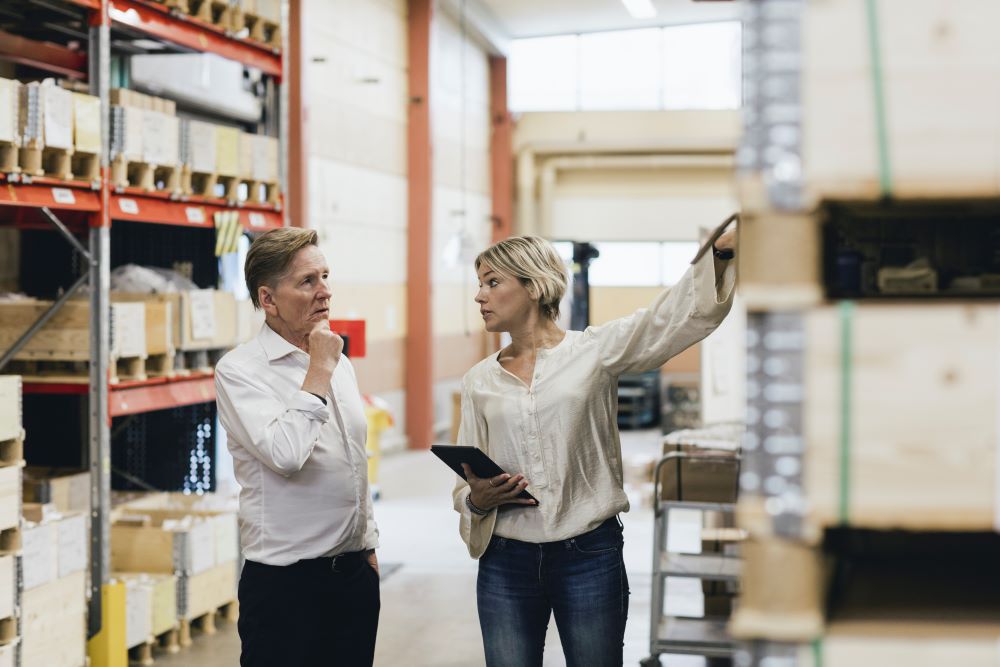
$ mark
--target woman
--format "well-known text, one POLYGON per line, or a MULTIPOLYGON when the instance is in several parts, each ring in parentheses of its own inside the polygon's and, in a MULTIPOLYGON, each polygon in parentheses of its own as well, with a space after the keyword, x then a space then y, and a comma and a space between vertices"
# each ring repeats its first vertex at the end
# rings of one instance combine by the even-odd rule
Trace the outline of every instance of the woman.
POLYGON ((621 666, 629 590, 622 555, 622 527, 616 516, 630 507, 624 490, 617 418, 617 376, 655 369, 714 330, 730 310, 734 275, 731 265, 735 235, 730 231, 672 287, 656 299, 650 308, 582 332, 561 330, 556 323, 560 300, 567 285, 563 262, 549 243, 537 237, 512 237, 485 250, 474 262, 481 286, 476 296, 488 332, 509 332, 512 344, 476 365, 464 376, 458 444, 477 446, 510 474, 480 480, 466 467, 468 482, 459 478, 453 496, 455 510, 461 514, 460 532, 473 558, 479 559, 478 608, 488 667, 540 667, 549 615, 554 614, 568 666, 621 666), (526 488, 538 503, 516 497, 526 488))

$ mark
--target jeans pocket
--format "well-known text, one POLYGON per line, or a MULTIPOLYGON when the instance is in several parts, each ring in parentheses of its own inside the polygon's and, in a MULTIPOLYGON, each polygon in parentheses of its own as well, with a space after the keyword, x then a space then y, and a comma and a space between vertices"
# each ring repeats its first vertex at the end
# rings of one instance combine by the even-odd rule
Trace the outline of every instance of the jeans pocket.
POLYGON ((507 545, 507 539, 495 535, 491 537, 489 545, 483 555, 484 557, 503 552, 507 545))
POLYGON ((574 550, 579 553, 593 555, 612 553, 620 550, 623 545, 623 539, 620 532, 607 530, 598 529, 574 538, 570 541, 574 550))

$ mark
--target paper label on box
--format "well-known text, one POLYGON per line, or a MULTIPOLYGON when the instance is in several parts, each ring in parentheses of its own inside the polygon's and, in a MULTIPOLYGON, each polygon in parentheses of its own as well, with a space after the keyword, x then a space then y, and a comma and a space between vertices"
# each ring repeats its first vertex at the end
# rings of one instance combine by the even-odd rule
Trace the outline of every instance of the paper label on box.
POLYGON ((146 356, 145 307, 143 303, 111 303, 114 322, 112 329, 114 338, 112 346, 118 358, 146 356))
POLYGON ((53 200, 57 203, 67 205, 72 205, 76 203, 75 196, 72 190, 67 188, 52 188, 52 194, 53 200))
POLYGON ((209 339, 214 338, 216 330, 214 306, 214 290, 206 290, 190 291, 190 310, 192 338, 197 339, 209 339))
POLYGON ((264 215, 258 212, 249 212, 249 222, 252 227, 263 227, 266 222, 264 215))
POLYGON ((119 198, 118 201, 121 212, 126 214, 137 215, 139 214, 139 208, 136 200, 124 198, 119 198))
POLYGON ((703 618, 705 614, 705 602, 701 579, 694 577, 666 577, 663 610, 664 615, 697 618, 703 618))
POLYGON ((203 224, 206 222, 206 218, 204 209, 200 207, 186 207, 185 214, 188 222, 195 224, 203 224))
POLYGON ((703 521, 702 512, 698 510, 675 508, 669 508, 668 513, 668 526, 666 551, 674 553, 700 554, 702 550, 702 531, 703 521))

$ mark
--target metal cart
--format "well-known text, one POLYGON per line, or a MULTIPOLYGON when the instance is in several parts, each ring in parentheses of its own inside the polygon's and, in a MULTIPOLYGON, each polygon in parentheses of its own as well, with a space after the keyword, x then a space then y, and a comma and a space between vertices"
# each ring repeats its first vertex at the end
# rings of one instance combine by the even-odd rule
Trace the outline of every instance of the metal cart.
MULTIPOLYGON (((686 554, 667 551, 671 508, 719 512, 732 517, 736 506, 730 502, 694 502, 661 500, 660 478, 663 466, 673 463, 679 459, 690 460, 704 459, 718 461, 718 457, 678 451, 665 454, 657 463, 654 474, 654 531, 652 593, 650 629, 650 656, 639 662, 642 667, 660 666, 659 657, 661 653, 700 655, 709 658, 733 658, 737 644, 728 636, 726 619, 712 618, 688 618, 676 616, 663 616, 667 577, 693 577, 702 580, 738 582, 742 571, 742 562, 739 557, 721 554, 686 554)), ((738 462, 741 456, 734 451, 733 458, 738 462)))

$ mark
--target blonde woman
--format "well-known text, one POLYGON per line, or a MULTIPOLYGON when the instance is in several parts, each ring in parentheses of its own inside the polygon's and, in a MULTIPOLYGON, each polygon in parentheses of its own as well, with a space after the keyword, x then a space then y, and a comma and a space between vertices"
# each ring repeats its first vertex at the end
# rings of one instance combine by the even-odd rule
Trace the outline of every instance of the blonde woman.
POLYGON ((616 417, 618 375, 653 370, 712 332, 729 312, 734 281, 734 232, 729 231, 671 288, 660 295, 647 310, 582 331, 564 331, 555 323, 567 280, 564 264, 549 242, 536 237, 512 237, 487 249, 474 261, 480 287, 476 296, 487 332, 509 332, 512 344, 477 364, 464 376, 458 444, 480 447, 508 473, 492 478, 477 479, 467 467, 468 482, 460 478, 453 493, 454 507, 460 514, 460 532, 472 557, 479 560, 477 594, 487 667, 540 667, 549 615, 554 614, 567 664, 572 667, 621 665, 629 592, 622 555, 623 531, 617 515, 630 507, 623 489, 621 451, 616 417), (525 488, 538 502, 517 498, 525 488))

